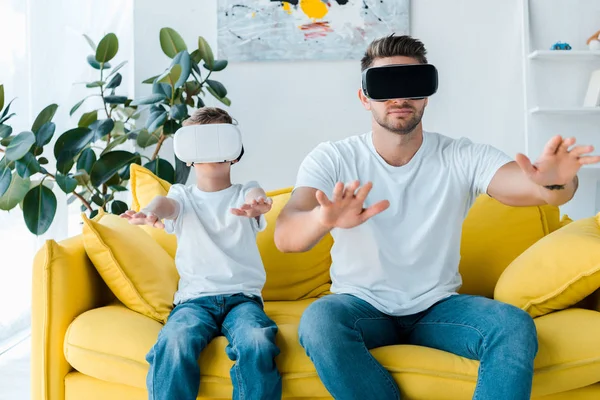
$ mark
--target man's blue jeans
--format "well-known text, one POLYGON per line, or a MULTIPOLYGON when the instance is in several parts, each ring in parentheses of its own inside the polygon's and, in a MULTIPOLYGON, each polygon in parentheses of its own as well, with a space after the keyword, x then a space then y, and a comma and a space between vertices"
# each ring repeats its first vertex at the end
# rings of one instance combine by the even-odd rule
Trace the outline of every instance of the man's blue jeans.
POLYGON ((150 400, 193 400, 197 398, 200 381, 200 371, 198 361, 201 352, 213 338, 222 334, 228 339, 229 343, 226 349, 227 355, 235 363, 230 372, 233 388, 233 399, 281 399, 281 378, 273 359, 280 353, 275 343, 277 328, 274 322, 265 315, 260 298, 238 294, 229 296, 216 296, 202 297, 177 305, 172 311, 155 344, 146 357, 150 367, 147 377, 147 386, 150 400))
POLYGON ((526 313, 516 307, 482 297, 463 295, 454 295, 439 302, 426 311, 411 316, 393 317, 380 312, 368 303, 352 295, 334 294, 318 299, 306 309, 301 320, 299 330, 300 342, 313 362, 320 378, 335 400, 388 400, 400 398, 399 388, 389 373, 370 353, 369 349, 396 344, 411 344, 435 348, 480 361, 477 383, 473 400, 526 400, 530 398, 533 374, 533 361, 537 351, 537 334, 532 318, 526 313))

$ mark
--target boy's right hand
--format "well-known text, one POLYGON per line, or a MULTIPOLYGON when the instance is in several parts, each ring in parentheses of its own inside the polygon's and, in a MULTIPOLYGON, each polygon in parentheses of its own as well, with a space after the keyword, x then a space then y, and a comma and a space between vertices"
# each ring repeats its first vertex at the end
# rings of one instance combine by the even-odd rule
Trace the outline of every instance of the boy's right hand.
POLYGON ((138 212, 131 210, 129 210, 120 215, 120 217, 128 220, 130 224, 137 225, 149 225, 156 228, 160 229, 164 229, 164 224, 154 213, 150 212, 146 212, 142 211, 138 212))

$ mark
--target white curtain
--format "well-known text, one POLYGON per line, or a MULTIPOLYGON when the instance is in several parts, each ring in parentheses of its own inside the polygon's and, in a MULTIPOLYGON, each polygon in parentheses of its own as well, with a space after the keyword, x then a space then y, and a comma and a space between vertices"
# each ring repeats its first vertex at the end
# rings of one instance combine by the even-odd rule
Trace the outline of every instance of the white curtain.
MULTIPOLYGON (((92 101, 83 105, 73 117, 68 116, 72 106, 91 92, 78 82, 89 82, 99 80, 98 72, 87 65, 86 56, 94 53, 82 35, 89 35, 97 44, 104 35, 111 32, 115 33, 119 40, 119 51, 111 63, 114 67, 123 60, 130 62, 120 70, 124 80, 117 93, 133 97, 133 0, 26 0, 0 0, 0 84, 4 84, 6 103, 16 97, 10 111, 18 114, 9 121, 13 129, 13 134, 30 129, 35 118, 42 109, 53 102, 60 105, 53 121, 57 124, 54 140, 62 133, 77 126, 81 113, 96 108, 92 101)), ((67 207, 65 195, 55 188, 58 204, 58 209, 53 225, 43 236, 35 237, 27 230, 19 207, 8 213, 0 210, 0 351, 11 335, 28 330, 30 325, 31 293, 31 268, 34 255, 47 239, 60 240, 81 233, 80 209, 78 201, 67 207)), ((44 156, 50 160, 50 171, 55 164, 51 144, 46 147, 44 156)))

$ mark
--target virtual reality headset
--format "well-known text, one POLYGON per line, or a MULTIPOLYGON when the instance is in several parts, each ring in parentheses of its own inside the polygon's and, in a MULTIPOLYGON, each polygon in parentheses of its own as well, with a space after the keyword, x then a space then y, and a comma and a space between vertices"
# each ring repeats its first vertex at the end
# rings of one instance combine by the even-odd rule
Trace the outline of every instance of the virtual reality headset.
POLYGON ((437 70, 432 64, 405 64, 401 65, 389 65, 367 68, 362 74, 362 90, 366 97, 375 101, 383 101, 393 99, 421 99, 430 96, 437 92, 438 84, 438 75, 437 70))
POLYGON ((186 163, 205 163, 228 162, 239 161, 243 154, 243 148, 241 134, 237 126, 230 124, 204 124, 185 126, 177 130, 174 136, 174 151, 177 158, 186 163))

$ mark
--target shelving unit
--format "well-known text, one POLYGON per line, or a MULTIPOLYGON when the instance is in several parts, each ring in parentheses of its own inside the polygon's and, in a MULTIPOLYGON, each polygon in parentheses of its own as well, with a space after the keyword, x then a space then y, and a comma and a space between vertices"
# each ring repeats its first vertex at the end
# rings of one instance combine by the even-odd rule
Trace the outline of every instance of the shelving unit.
POLYGON ((532 60, 589 60, 600 59, 600 51, 582 50, 566 50, 562 51, 554 50, 536 50, 529 53, 527 57, 532 60))
POLYGON ((574 115, 596 115, 600 116, 600 107, 584 107, 562 108, 549 108, 536 106, 530 109, 529 113, 533 115, 539 114, 540 115, 561 115, 565 116, 574 115))

